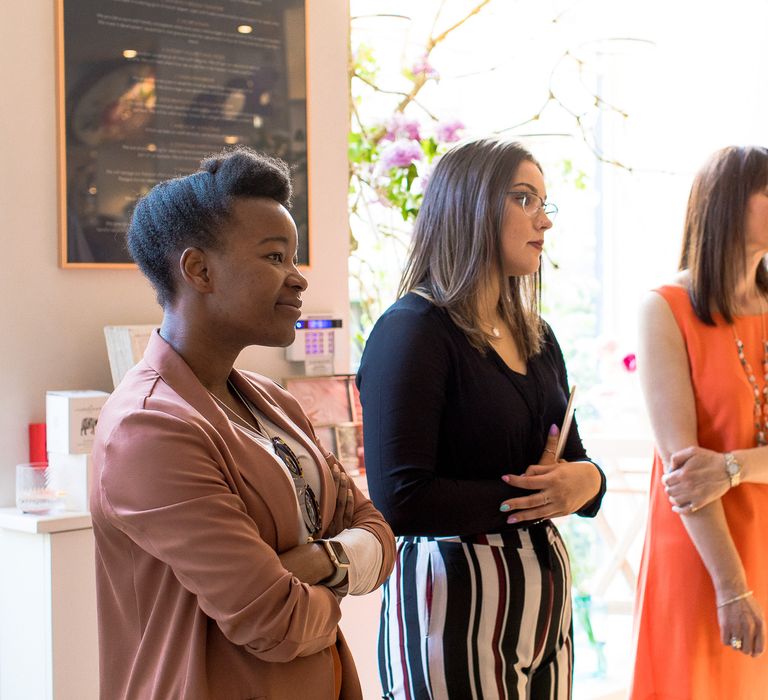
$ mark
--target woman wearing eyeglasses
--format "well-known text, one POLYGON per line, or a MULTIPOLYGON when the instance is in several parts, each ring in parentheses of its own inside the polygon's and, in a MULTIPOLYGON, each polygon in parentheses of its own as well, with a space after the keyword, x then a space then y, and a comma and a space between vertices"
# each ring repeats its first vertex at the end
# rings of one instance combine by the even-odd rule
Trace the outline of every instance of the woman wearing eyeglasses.
POLYGON ((683 700, 761 700, 768 696, 768 664, 764 657, 768 595, 768 411, 768 273, 768 149, 761 147, 728 147, 713 154, 697 174, 689 196, 679 273, 672 282, 651 292, 641 312, 639 363, 641 381, 656 441, 650 493, 649 517, 637 592, 635 667, 631 699, 676 698, 683 700))
POLYGON ((292 342, 307 282, 295 265, 298 232, 287 208, 291 191, 287 164, 242 148, 206 160, 195 174, 159 184, 137 203, 128 235, 129 251, 154 288, 164 312, 161 329, 153 334, 143 360, 126 375, 101 412, 93 454, 94 472, 91 505, 96 547, 101 697, 146 700, 232 700, 236 698, 363 698, 352 658, 338 628, 341 596, 373 591, 391 571, 395 549, 390 528, 316 438, 312 426, 294 398, 266 377, 232 369, 237 357, 247 345, 284 346, 292 342))
POLYGON ((553 458, 569 395, 563 355, 551 329, 538 315, 539 261, 556 206, 548 203, 541 168, 531 154, 514 142, 486 138, 457 146, 439 160, 429 181, 415 227, 399 300, 379 319, 367 343, 358 376, 364 413, 366 466, 371 496, 399 538, 396 570, 385 585, 379 639, 379 668, 385 698, 570 698, 572 663, 570 578, 567 554, 551 518, 575 513, 593 517, 600 505, 605 483, 601 470, 588 459, 574 423, 561 462, 553 458))

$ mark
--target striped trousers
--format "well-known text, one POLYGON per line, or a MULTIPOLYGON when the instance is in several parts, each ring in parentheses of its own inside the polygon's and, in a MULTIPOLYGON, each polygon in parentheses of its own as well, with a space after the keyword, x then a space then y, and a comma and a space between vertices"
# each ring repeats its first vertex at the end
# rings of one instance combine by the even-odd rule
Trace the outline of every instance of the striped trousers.
POLYGON ((566 700, 571 697, 573 664, 570 568, 566 549, 554 525, 548 522, 529 528, 522 528, 500 535, 443 538, 423 537, 399 537, 395 570, 384 585, 378 645, 380 677, 385 700, 566 700))

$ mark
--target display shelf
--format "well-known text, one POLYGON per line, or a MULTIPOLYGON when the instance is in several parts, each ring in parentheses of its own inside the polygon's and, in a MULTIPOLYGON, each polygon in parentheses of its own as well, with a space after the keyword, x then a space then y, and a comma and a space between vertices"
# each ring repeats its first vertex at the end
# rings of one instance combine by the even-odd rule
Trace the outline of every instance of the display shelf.
POLYGON ((89 512, 72 512, 64 511, 53 514, 39 515, 23 513, 15 507, 1 507, 0 512, 0 528, 34 534, 53 533, 87 529, 91 528, 91 517, 89 512))

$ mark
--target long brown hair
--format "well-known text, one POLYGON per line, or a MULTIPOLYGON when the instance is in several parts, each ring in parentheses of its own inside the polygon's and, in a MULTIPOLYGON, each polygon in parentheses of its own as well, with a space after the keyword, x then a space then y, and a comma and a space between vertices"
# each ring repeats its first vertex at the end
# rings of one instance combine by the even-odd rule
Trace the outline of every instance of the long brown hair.
POLYGON ((539 164, 520 143, 494 138, 488 138, 463 143, 451 149, 438 161, 430 177, 414 227, 411 248, 399 288, 399 297, 412 290, 424 290, 436 305, 445 309, 458 327, 462 329, 474 346, 484 350, 489 344, 492 337, 477 325, 477 306, 481 292, 493 277, 497 276, 500 290, 499 313, 515 332, 519 351, 526 360, 539 352, 542 332, 539 311, 540 272, 525 276, 507 277, 503 272, 501 234, 505 209, 506 192, 521 163, 528 160, 541 169, 539 164))
MULTIPOLYGON (((712 313, 717 312, 729 323, 733 322, 735 304, 734 295, 739 278, 745 273, 745 216, 749 196, 768 187, 768 149, 754 146, 746 147, 731 146, 720 150, 713 154, 695 177, 689 196, 679 270, 689 269, 691 283, 690 294, 693 307, 698 318, 707 325, 716 325, 712 313)), ((762 262, 756 273, 756 285, 761 292, 768 293, 768 271, 762 262)))

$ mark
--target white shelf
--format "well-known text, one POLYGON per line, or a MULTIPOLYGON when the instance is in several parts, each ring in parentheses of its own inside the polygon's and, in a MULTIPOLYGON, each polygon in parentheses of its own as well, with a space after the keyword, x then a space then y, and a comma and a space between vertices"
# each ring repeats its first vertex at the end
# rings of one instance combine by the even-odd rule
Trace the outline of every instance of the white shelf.
POLYGON ((91 517, 89 512, 60 512, 55 514, 43 515, 26 514, 14 507, 2 507, 0 511, 0 528, 21 532, 36 534, 62 532, 87 529, 91 529, 91 517))

